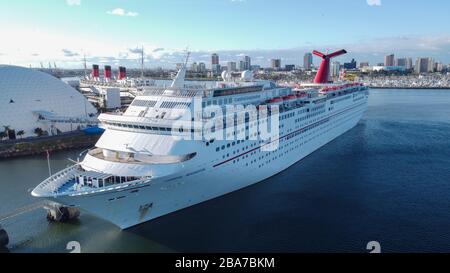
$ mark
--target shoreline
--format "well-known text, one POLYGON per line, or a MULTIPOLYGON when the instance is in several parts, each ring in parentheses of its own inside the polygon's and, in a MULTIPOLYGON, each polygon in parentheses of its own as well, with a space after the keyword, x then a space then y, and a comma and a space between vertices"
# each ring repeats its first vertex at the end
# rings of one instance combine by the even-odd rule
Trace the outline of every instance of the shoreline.
POLYGON ((41 139, 36 138, 31 140, 18 141, 11 143, 0 143, 0 161, 5 160, 22 157, 44 154, 48 151, 50 152, 71 150, 69 149, 88 148, 94 146, 101 135, 87 135, 83 133, 78 133, 65 136, 58 136, 41 139))

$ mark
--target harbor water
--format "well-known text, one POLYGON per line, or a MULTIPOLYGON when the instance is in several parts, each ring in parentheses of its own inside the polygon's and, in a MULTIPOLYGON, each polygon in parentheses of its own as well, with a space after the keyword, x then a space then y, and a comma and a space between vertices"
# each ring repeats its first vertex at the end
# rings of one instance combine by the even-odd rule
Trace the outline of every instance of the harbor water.
MULTIPOLYGON (((10 236, 9 252, 70 252, 65 248, 70 241, 80 242, 81 252, 366 252, 367 242, 379 241, 383 252, 450 252, 450 90, 404 90, 372 89, 367 113, 355 128, 277 176, 242 190, 166 216, 125 231, 121 230, 109 223, 84 213, 77 221, 64 224, 47 222, 44 209, 40 209, 11 218, 1 223, 10 236)), ((30 190, 48 176, 47 158, 44 155, 0 161, 0 216, 38 201, 30 196, 30 190)), ((76 159, 81 151, 75 150, 51 154, 51 171, 56 172, 70 163, 67 158, 76 159)))

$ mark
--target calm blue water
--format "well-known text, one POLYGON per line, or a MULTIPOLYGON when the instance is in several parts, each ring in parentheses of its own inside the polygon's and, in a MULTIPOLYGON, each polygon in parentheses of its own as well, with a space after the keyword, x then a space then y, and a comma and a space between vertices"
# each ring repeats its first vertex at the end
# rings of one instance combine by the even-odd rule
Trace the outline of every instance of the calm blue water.
MULTIPOLYGON (((240 191, 182 211, 126 231, 121 231, 108 223, 85 214, 77 222, 69 224, 50 224, 44 219, 45 212, 41 210, 7 221, 4 225, 12 237, 11 252, 65 252, 66 243, 73 240, 81 242, 83 252, 332 252, 367 252, 365 248, 369 241, 380 241, 383 252, 450 252, 450 90, 372 90, 367 114, 356 128, 284 172, 266 181, 240 191)), ((27 192, 48 174, 46 162, 43 157, 20 159, 0 163, 0 215, 12 209, 34 202, 27 192)), ((65 167, 67 157, 75 158, 79 150, 53 155, 52 167, 56 169, 65 167)))

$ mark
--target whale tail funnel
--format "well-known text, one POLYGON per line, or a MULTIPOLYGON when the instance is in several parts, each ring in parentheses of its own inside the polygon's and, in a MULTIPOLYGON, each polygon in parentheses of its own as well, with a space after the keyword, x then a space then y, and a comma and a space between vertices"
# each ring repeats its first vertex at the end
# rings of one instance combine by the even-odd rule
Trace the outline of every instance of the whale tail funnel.
POLYGON ((329 83, 330 65, 330 61, 332 58, 340 56, 347 53, 347 51, 343 49, 330 54, 325 54, 315 50, 314 49, 313 54, 321 58, 322 58, 322 62, 315 78, 314 83, 318 84, 322 84, 329 83))

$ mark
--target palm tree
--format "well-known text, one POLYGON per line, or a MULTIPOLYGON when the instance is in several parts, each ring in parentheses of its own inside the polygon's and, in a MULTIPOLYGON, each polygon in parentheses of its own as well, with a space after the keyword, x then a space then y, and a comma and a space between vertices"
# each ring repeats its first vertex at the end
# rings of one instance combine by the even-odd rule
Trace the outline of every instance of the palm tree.
POLYGON ((0 132, 0 140, 2 140, 7 137, 7 134, 4 132, 0 132))
POLYGON ((39 137, 43 136, 44 132, 41 128, 39 128, 39 127, 35 129, 34 132, 38 137, 39 137))
POLYGON ((21 140, 24 135, 25 134, 24 130, 21 130, 17 132, 17 136, 21 137, 20 138, 21 140))
POLYGON ((5 126, 4 124, 3 128, 4 126, 4 131, 2 132, 0 132, 1 133, 0 138, 2 141, 5 137, 6 138, 9 136, 10 126, 5 126))
POLYGON ((7 135, 11 129, 10 130, 10 126, 5 126, 4 124, 3 128, 4 126, 4 131, 7 135))

